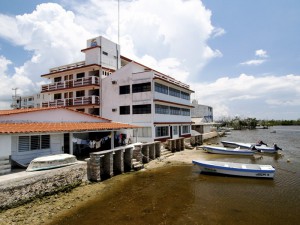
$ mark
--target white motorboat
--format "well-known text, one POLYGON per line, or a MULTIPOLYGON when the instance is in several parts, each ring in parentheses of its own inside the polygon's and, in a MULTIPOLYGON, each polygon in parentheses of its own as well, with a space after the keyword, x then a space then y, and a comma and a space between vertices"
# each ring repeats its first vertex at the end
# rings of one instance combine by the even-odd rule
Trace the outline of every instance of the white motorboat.
POLYGON ((221 143, 222 143, 224 147, 235 148, 239 147, 244 148, 252 148, 250 147, 256 144, 254 143, 245 143, 239 142, 225 141, 221 141, 221 143))
POLYGON ((274 178, 275 173, 275 169, 270 165, 249 164, 239 163, 228 162, 214 161, 209 161, 193 160, 192 163, 198 166, 201 172, 204 173, 220 174, 224 175, 241 176, 246 177, 267 178, 274 178))
POLYGON ((27 171, 32 172, 30 171, 35 171, 51 169, 62 167, 70 165, 77 163, 77 160, 75 156, 74 155, 66 154, 55 154, 57 155, 52 155, 40 157, 33 159, 30 163, 26 170, 27 171))
POLYGON ((279 149, 280 150, 283 150, 276 145, 278 144, 274 144, 272 147, 264 145, 256 145, 251 148, 252 150, 256 150, 263 153, 277 153, 279 149))
POLYGON ((240 147, 232 149, 223 147, 215 146, 201 146, 206 152, 210 153, 221 154, 238 155, 248 155, 250 156, 254 154, 254 151, 253 151, 249 149, 241 149, 240 147))

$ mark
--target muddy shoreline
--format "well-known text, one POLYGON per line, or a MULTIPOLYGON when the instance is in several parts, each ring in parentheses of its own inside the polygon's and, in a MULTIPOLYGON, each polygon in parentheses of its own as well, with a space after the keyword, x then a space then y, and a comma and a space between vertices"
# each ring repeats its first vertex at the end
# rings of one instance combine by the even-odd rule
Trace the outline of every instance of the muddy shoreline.
POLYGON ((191 164, 192 159, 200 159, 206 156, 204 152, 195 148, 191 150, 187 149, 180 152, 176 152, 173 156, 153 160, 147 164, 145 164, 145 169, 141 171, 122 174, 101 182, 96 183, 86 182, 68 192, 62 192, 54 195, 48 196, 42 198, 18 207, 17 208, 9 209, 0 213, 0 224, 20 225, 27 224, 35 225, 42 224, 49 224, 56 218, 69 213, 97 196, 98 198, 105 194, 105 190, 125 180, 127 180, 134 176, 134 174, 143 172, 143 171, 169 166, 173 166, 185 164, 191 164))

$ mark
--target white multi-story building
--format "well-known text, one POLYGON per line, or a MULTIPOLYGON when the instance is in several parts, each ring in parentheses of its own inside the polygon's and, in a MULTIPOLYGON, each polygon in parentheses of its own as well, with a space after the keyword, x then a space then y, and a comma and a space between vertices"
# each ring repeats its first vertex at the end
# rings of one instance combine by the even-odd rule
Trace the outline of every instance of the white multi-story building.
POLYGON ((141 141, 149 141, 190 136, 191 115, 190 110, 192 107, 190 101, 190 94, 193 92, 188 85, 178 81, 171 77, 154 70, 134 61, 122 57, 122 61, 128 63, 120 69, 102 80, 102 116, 117 121, 124 122, 141 126, 133 135, 141 141))
POLYGON ((49 84, 43 85, 42 87, 40 99, 42 107, 65 106, 87 113, 101 116, 116 121, 129 123, 137 125, 141 127, 133 132, 128 130, 127 136, 135 141, 149 141, 190 136, 191 126, 191 115, 190 110, 192 107, 190 100, 190 94, 193 92, 188 85, 178 81, 171 77, 161 73, 120 55, 120 46, 117 44, 100 36, 99 37, 87 40, 87 49, 80 50, 85 54, 85 61, 65 65, 50 69, 49 73, 41 76, 49 79, 49 84))
POLYGON ((203 123, 208 123, 213 122, 213 108, 210 106, 198 104, 198 102, 197 100, 193 100, 192 102, 193 108, 191 110, 191 117, 194 118, 201 118, 203 123))
POLYGON ((92 39, 87 40, 87 49, 80 50, 85 54, 85 61, 70 64, 57 67, 50 69, 49 73, 41 76, 50 80, 49 84, 42 86, 41 94, 48 94, 42 101, 42 107, 64 106, 73 108, 80 111, 96 115, 100 115, 101 99, 101 80, 121 67, 120 52, 120 46, 100 36, 92 39))

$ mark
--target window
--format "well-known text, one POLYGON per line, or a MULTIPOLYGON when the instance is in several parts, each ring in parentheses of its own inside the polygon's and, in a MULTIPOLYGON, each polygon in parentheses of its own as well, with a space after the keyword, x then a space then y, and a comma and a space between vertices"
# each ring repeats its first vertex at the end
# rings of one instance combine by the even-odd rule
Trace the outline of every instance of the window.
POLYGON ((180 99, 180 91, 176 89, 170 87, 169 90, 169 95, 176 97, 179 97, 180 99))
POLYGON ((130 106, 120 106, 120 115, 123 115, 130 114, 130 106))
POLYGON ((176 107, 170 107, 170 114, 173 115, 181 115, 181 111, 180 108, 176 107))
POLYGON ((54 80, 54 82, 60 82, 61 81, 61 77, 55 77, 54 80))
POLYGON ((173 126, 173 135, 178 135, 178 126, 173 126))
POLYGON ((21 152, 29 151, 34 150, 49 149, 50 147, 50 135, 34 135, 30 136, 19 136, 18 143, 18 151, 21 152))
POLYGON ((190 100, 190 94, 185 92, 182 92, 181 90, 181 98, 183 99, 190 100))
POLYGON ((54 100, 57 100, 62 98, 62 94, 61 93, 57 93, 55 94, 54 95, 54 100))
POLYGON ((129 94, 130 92, 130 85, 123 85, 125 86, 120 86, 119 89, 119 93, 120 95, 125 94, 129 94))
POLYGON ((186 116, 190 116, 190 109, 188 109, 182 108, 181 111, 181 115, 186 116))
POLYGON ((155 113, 158 114, 169 114, 169 106, 167 106, 156 104, 155 107, 155 113))
POLYGON ((79 91, 76 91, 76 97, 84 97, 85 95, 85 91, 83 90, 79 91))
POLYGON ((155 129, 156 133, 156 137, 161 137, 170 135, 169 134, 169 128, 168 126, 164 126, 162 127, 156 127, 156 131, 155 129))
POLYGON ((168 94, 168 87, 164 85, 157 83, 155 83, 155 91, 160 93, 167 94, 168 94))
POLYGON ((139 128, 135 130, 134 128, 133 135, 135 137, 152 137, 151 131, 151 127, 142 127, 144 128, 139 128))
POLYGON ((182 126, 182 133, 190 133, 190 126, 189 125, 186 125, 182 126))
POLYGON ((151 83, 149 82, 145 83, 135 84, 132 85, 132 93, 145 92, 151 91, 151 83))
POLYGON ((84 78, 85 74, 86 73, 79 73, 76 75, 77 79, 84 78))
POLYGON ((133 107, 133 114, 151 114, 151 104, 145 104, 143 105, 135 105, 131 106, 133 107))

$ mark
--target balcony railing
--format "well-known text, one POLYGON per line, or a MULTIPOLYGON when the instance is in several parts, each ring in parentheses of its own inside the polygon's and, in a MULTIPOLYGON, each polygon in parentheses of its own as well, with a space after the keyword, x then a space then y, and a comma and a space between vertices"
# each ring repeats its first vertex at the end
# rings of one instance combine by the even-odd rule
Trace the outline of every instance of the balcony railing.
POLYGON ((99 96, 90 96, 88 97, 79 97, 75 98, 59 99, 52 101, 44 102, 42 103, 42 107, 56 107, 60 106, 69 107, 74 106, 93 105, 98 105, 100 104, 100 100, 99 96))
POLYGON ((99 77, 91 76, 87 78, 81 78, 73 80, 57 82, 49 84, 43 85, 42 86, 42 92, 47 92, 59 90, 78 87, 90 85, 100 85, 100 79, 99 77))

